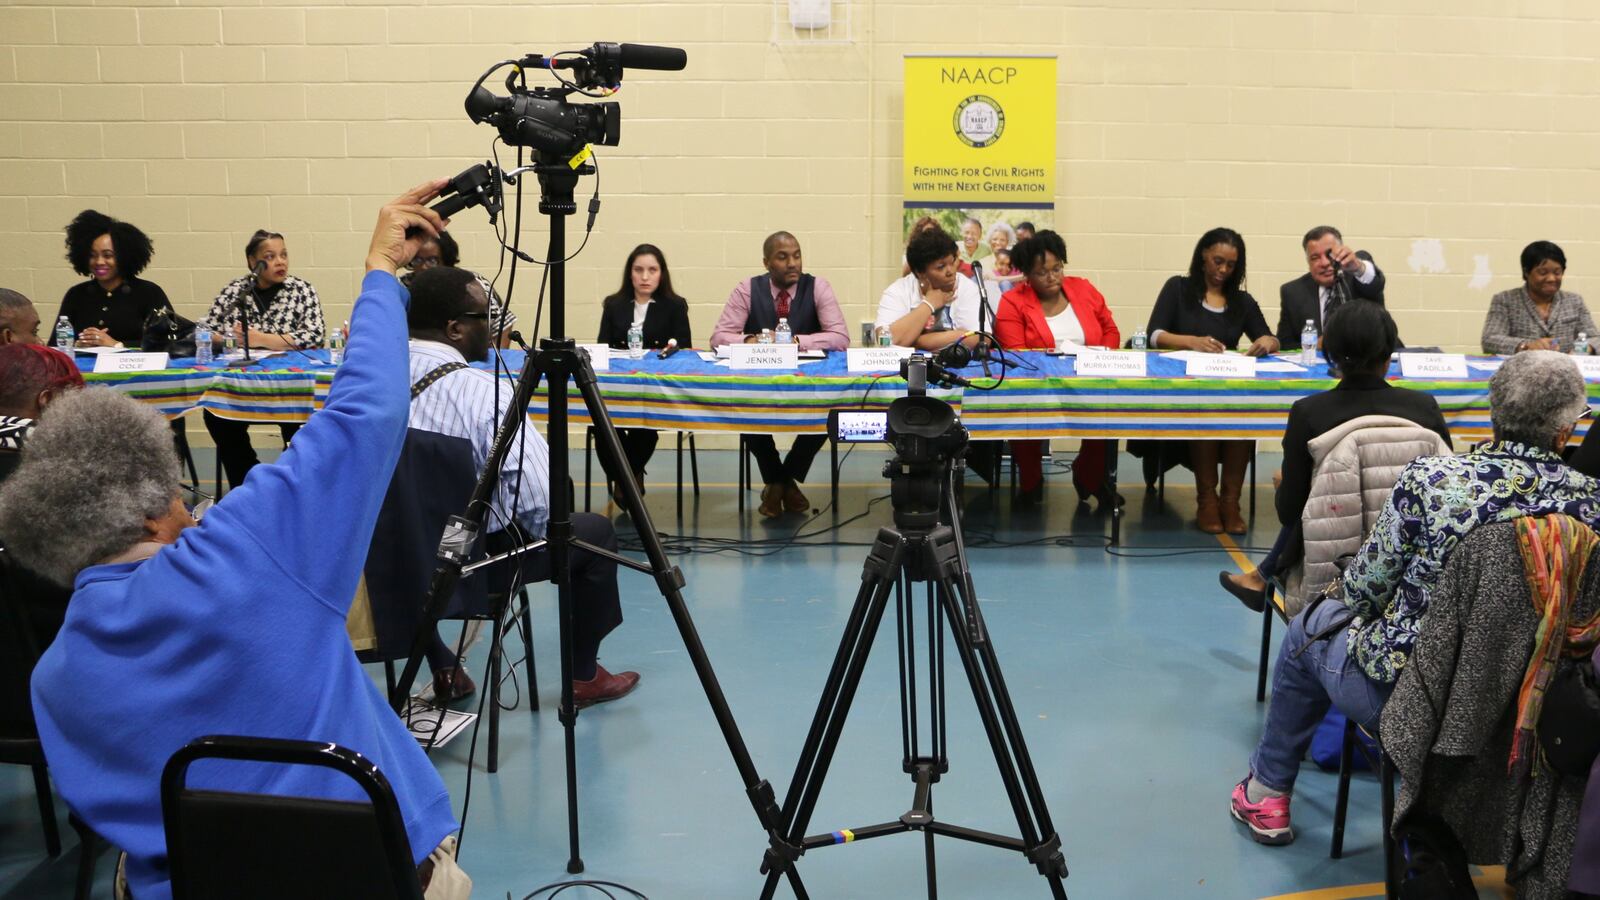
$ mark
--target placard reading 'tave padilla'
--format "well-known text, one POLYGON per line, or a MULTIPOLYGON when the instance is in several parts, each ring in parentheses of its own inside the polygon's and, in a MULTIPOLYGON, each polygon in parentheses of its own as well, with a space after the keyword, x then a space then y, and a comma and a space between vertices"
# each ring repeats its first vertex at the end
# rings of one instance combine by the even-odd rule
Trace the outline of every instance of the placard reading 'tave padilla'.
POLYGON ((1406 378, 1427 379, 1465 379, 1470 377, 1467 367, 1465 355, 1460 354, 1400 353, 1401 375, 1406 378))
POLYGON ((732 368, 739 369, 795 369, 798 365, 798 345, 793 343, 775 344, 736 344, 726 347, 727 357, 732 368))

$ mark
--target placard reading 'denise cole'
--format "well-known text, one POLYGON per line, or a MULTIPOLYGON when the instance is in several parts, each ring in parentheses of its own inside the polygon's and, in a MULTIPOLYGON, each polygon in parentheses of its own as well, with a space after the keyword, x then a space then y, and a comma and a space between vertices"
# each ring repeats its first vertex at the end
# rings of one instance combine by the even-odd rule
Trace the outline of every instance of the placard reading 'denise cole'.
POLYGON ((169 355, 165 352, 127 352, 101 354, 97 356, 94 368, 95 373, 161 371, 168 367, 169 355))
POLYGON ((1145 377, 1147 373, 1147 354, 1143 352, 1098 351, 1084 348, 1079 350, 1074 359, 1074 373, 1079 376, 1120 378, 1125 377, 1145 377))
POLYGON ((730 367, 737 369, 795 369, 798 365, 798 345, 793 343, 783 344, 735 344, 725 347, 730 367))
POLYGON ((1465 379, 1470 377, 1465 355, 1461 354, 1399 353, 1402 377, 1421 379, 1465 379))

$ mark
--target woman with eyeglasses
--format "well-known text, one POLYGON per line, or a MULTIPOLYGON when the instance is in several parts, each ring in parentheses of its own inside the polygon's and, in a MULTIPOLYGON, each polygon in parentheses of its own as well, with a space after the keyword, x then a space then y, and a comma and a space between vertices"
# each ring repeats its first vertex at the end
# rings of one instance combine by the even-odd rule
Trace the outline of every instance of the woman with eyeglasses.
MULTIPOLYGON (((231 333, 241 346, 245 346, 247 330, 249 348, 275 351, 321 348, 324 338, 324 314, 316 291, 307 281, 289 274, 289 256, 283 234, 258 229, 245 246, 246 266, 253 272, 230 282, 221 289, 204 321, 211 329, 214 343, 221 344, 223 336, 231 333)), ((248 421, 223 418, 206 409, 203 418, 231 487, 241 484, 249 470, 259 462, 249 437, 248 421)), ((300 427, 299 423, 279 423, 285 445, 300 427)))
MULTIPOLYGON (((451 268, 459 267, 460 253, 458 244, 448 232, 441 232, 437 238, 426 237, 400 281, 409 288, 415 275, 432 268, 441 266, 451 268)), ((490 329, 495 338, 495 344, 501 348, 509 347, 517 318, 508 308, 505 302, 497 293, 490 282, 480 274, 472 272, 489 301, 490 313, 490 329)))
MULTIPOLYGON (((1001 297, 993 328, 1002 347, 1009 349, 1055 349, 1069 344, 1118 348, 1121 335, 1103 296, 1087 279, 1064 275, 1067 248, 1060 234, 1047 229, 1017 243, 1010 251, 1013 264, 1023 278, 1001 297)), ((1079 512, 1087 511, 1087 498, 1095 496, 1098 512, 1108 512, 1122 499, 1106 481, 1107 453, 1115 453, 1116 441, 1084 440, 1072 467, 1074 484, 1079 496, 1079 512)), ((1020 478, 1018 501, 1035 504, 1043 499, 1042 453, 1048 441, 1010 441, 1020 478)))

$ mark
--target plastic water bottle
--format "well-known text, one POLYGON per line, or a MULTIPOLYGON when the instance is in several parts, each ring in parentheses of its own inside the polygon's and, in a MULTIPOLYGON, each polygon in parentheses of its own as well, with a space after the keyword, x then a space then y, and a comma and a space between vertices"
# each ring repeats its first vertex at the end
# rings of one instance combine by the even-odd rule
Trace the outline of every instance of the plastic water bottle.
POLYGON ((1588 335, 1584 332, 1579 332, 1573 345, 1572 353, 1576 355, 1586 355, 1590 352, 1588 335))
POLYGON ((775 333, 775 343, 780 344, 788 344, 792 342, 792 333, 787 318, 780 318, 775 333))
POLYGON ((1143 351, 1148 349, 1148 337, 1145 329, 1141 327, 1134 334, 1131 340, 1131 349, 1139 351, 1143 351))
POLYGON ((893 345, 893 339, 891 329, 887 326, 877 326, 875 330, 876 346, 883 347, 889 347, 893 345))
POLYGON ((1301 363, 1308 366, 1315 364, 1318 338, 1318 331, 1313 320, 1307 319, 1303 328, 1301 338, 1301 363))
POLYGON ((195 349, 195 361, 197 365, 204 366, 212 364, 213 358, 212 332, 208 323, 202 321, 197 323, 194 331, 195 349))
POLYGON ((334 328, 329 334, 327 342, 330 363, 335 366, 341 365, 344 357, 344 340, 342 330, 334 328))
POLYGON ((59 316, 55 331, 55 345, 57 349, 69 356, 73 355, 76 336, 75 330, 66 316, 59 316))
POLYGON ((757 338, 757 344, 773 344, 775 340, 774 332, 770 329, 762 329, 757 338))
POLYGON ((642 324, 636 322, 630 326, 627 336, 630 359, 640 359, 644 356, 642 324))
POLYGON ((223 340, 223 358, 230 358, 238 354, 237 339, 236 335, 232 330, 224 332, 223 340))

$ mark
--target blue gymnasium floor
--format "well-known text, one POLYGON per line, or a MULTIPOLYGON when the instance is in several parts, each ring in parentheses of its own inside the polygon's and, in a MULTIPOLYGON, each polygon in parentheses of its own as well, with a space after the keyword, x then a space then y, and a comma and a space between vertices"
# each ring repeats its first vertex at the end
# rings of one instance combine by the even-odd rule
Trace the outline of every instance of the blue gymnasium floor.
MULTIPOLYGON (((1143 492, 1137 460, 1122 457, 1123 491, 1129 502, 1120 557, 1107 554, 1099 516, 1076 517, 1069 473, 1055 469, 1044 510, 1024 512, 968 475, 965 526, 974 545, 989 534, 1014 543, 1062 536, 1062 542, 970 550, 974 579, 1070 870, 1065 887, 1076 900, 1108 898, 1338 899, 1382 896, 1378 792, 1373 776, 1360 774, 1352 790, 1344 859, 1328 858, 1336 777, 1307 763, 1293 804, 1298 840, 1284 849, 1256 846, 1227 814, 1228 792, 1242 775, 1265 713, 1253 698, 1260 622, 1214 584, 1217 570, 1237 565, 1219 541, 1192 529, 1193 492, 1176 469, 1164 505, 1143 492)), ((582 713, 577 730, 586 876, 620 882, 656 898, 755 898, 764 840, 665 604, 642 574, 622 573, 625 624, 602 647, 602 663, 643 673, 635 695, 582 713)), ((805 539, 850 541, 854 546, 791 546, 765 558, 727 553, 675 556, 688 579, 688 604, 760 774, 785 791, 860 578, 867 543, 891 516, 880 471, 884 456, 860 451, 846 461, 838 520, 855 518, 838 532, 805 539)), ((461 858, 479 898, 516 897, 568 876, 554 599, 548 588, 533 591, 541 713, 520 709, 503 714, 499 774, 482 772, 482 734, 461 858)), ((912 802, 911 781, 902 771, 892 618, 885 620, 812 824, 811 833, 896 820, 912 802)), ((935 811, 957 824, 1014 835, 1016 827, 953 651, 948 682, 950 772, 934 789, 935 811)), ((78 851, 58 798, 66 847, 59 860, 45 857, 29 771, 5 765, 0 768, 0 898, 70 897, 78 851)), ((809 852, 799 865, 813 898, 926 897, 922 839, 903 834, 809 852)), ((675 517, 671 452, 665 445, 654 465, 646 498, 660 530, 710 537, 772 539, 795 534, 801 516, 763 522, 750 507, 737 515, 731 452, 701 453, 704 493, 681 529, 675 517)), ((1048 887, 1019 854, 941 838, 937 850, 941 897, 1044 898, 1048 887)), ((465 736, 434 755, 461 812, 470 742, 465 736)), ((1265 547, 1275 533, 1268 480, 1277 458, 1262 455, 1259 516, 1241 546, 1265 547)), ((95 897, 109 897, 113 853, 100 856, 95 897)), ((803 523, 807 534, 830 528, 836 517, 831 509, 803 523)), ((813 480, 808 493, 818 507, 828 502, 826 480, 813 480)), ((469 657, 481 687, 485 651, 469 657)))

